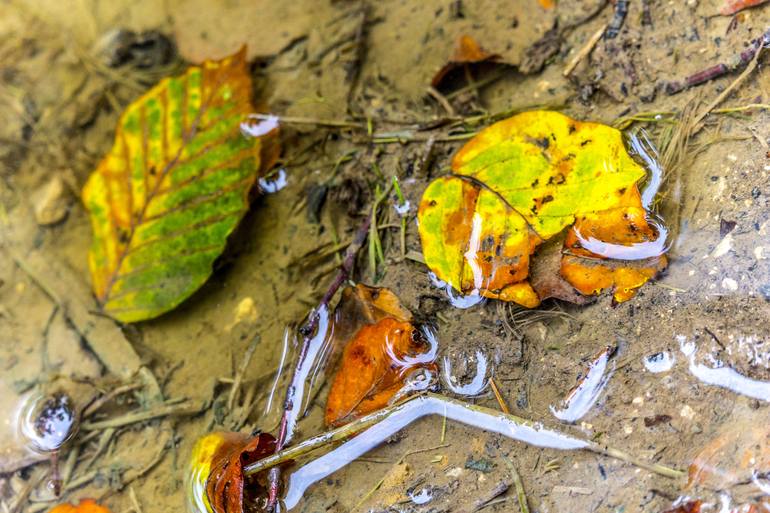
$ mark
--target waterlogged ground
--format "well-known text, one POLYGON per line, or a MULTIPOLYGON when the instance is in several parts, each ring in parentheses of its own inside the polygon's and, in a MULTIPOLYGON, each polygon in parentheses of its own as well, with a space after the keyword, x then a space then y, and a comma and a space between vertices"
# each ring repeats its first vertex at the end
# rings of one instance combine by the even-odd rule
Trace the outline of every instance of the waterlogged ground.
MULTIPOLYGON (((54 502, 47 475, 49 466, 15 439, 19 405, 43 384, 52 390, 60 380, 78 402, 128 383, 137 386, 92 415, 60 457, 66 498, 98 497, 114 511, 182 511, 185 500, 184 470, 193 442, 211 429, 275 430, 282 384, 272 396, 272 376, 281 363, 287 329, 299 323, 333 279, 335 249, 346 246, 371 201, 375 162, 385 177, 398 176, 413 212, 430 177, 439 175, 462 142, 435 142, 429 166, 425 165, 426 142, 369 144, 360 134, 310 125, 283 125, 285 188, 258 198, 209 282, 181 307, 160 319, 121 329, 92 312, 86 258, 91 228, 76 195, 111 141, 119 110, 165 74, 181 69, 177 59, 150 52, 147 68, 107 67, 116 29, 159 30, 174 39, 185 58, 220 57, 248 43, 259 104, 283 116, 332 120, 366 117, 390 121, 428 120, 448 113, 425 89, 462 34, 471 35, 510 66, 476 71, 483 86, 462 91, 462 76, 444 92, 459 116, 546 105, 578 118, 610 123, 633 112, 702 111, 737 75, 669 97, 660 87, 712 64, 726 62, 770 26, 770 5, 729 17, 715 17, 718 1, 649 2, 650 24, 643 23, 642 2, 631 2, 625 26, 616 40, 599 42, 590 59, 579 64, 568 80, 562 74, 567 62, 613 14, 602 2, 561 1, 549 11, 534 0, 500 3, 489 1, 278 2, 233 0, 215 8, 204 2, 61 3, 38 1, 0 3, 0 406, 0 502, 4 511, 46 511, 54 502), (256 333, 261 337, 242 379, 242 392, 230 398, 230 386, 256 333), (155 420, 137 422, 122 415, 137 411, 161 412, 155 420), (61 217, 67 216, 51 226, 39 226, 41 216, 61 217), (332 185, 320 207, 318 189, 332 185), (544 57, 550 41, 557 51, 544 57)), ((661 279, 644 287, 635 299, 614 308, 608 296, 586 307, 547 303, 543 307, 560 313, 517 313, 493 301, 459 310, 436 288, 423 264, 402 255, 395 209, 383 234, 386 259, 373 280, 363 257, 358 275, 367 283, 390 287, 419 319, 435 323, 445 393, 469 393, 479 368, 492 377, 513 413, 682 471, 715 439, 726 447, 713 458, 719 468, 687 488, 687 478, 669 479, 614 459, 585 452, 537 448, 436 416, 418 420, 371 452, 308 489, 297 511, 517 511, 511 466, 518 469, 532 511, 664 511, 680 496, 701 497, 715 512, 762 497, 768 489, 763 473, 769 471, 767 420, 770 395, 770 241, 768 113, 754 110, 707 117, 666 175, 659 207, 672 232, 671 264, 661 279), (583 404, 563 405, 562 400, 590 368, 589 378, 600 390, 581 389, 583 404)), ((770 102, 770 76, 763 57, 758 68, 719 107, 770 102)), ((313 399, 297 438, 321 433, 326 386, 313 399)), ((654 140, 668 140, 682 129, 663 116, 647 127, 654 140)), ((420 254, 416 225, 409 221, 405 242, 406 255, 420 254)), ((500 408, 483 379, 481 394, 471 403, 500 408)))

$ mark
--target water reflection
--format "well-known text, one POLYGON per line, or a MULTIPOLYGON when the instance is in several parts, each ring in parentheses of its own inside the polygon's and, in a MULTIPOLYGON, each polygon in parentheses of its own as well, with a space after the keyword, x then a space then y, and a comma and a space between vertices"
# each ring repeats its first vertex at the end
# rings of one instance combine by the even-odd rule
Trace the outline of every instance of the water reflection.
POLYGON ((738 394, 764 401, 770 401, 770 382, 757 380, 744 376, 711 355, 709 356, 715 366, 710 367, 696 361, 697 348, 694 342, 689 342, 685 336, 679 335, 677 339, 681 351, 688 360, 689 364, 689 371, 697 378, 704 383, 728 389, 738 394))
POLYGON ((433 498, 433 491, 431 487, 423 487, 418 490, 409 491, 407 495, 413 504, 422 505, 429 503, 433 498))
POLYGON ((607 346, 589 366, 584 377, 579 384, 568 393, 559 410, 552 405, 549 407, 553 415, 564 422, 573 423, 580 419, 594 406, 613 374, 614 370, 614 363, 608 371, 611 356, 615 351, 615 346, 607 346))
POLYGON ((247 120, 241 123, 240 128, 241 132, 244 137, 260 137, 266 135, 272 131, 279 128, 279 117, 274 115, 250 114, 247 119, 247 120))
POLYGON ((675 362, 675 358, 669 351, 664 351, 643 357, 643 363, 647 371, 654 373, 661 373, 671 370, 675 362))
POLYGON ((657 257, 666 253, 671 248, 671 242, 668 240, 669 232, 662 220, 655 218, 651 218, 646 221, 655 231, 657 234, 656 240, 625 244, 617 244, 602 241, 591 236, 587 237, 583 236, 575 226, 574 230, 576 237, 583 248, 597 255, 618 260, 642 260, 657 257))
POLYGON ((469 294, 465 295, 455 291, 452 285, 440 279, 432 271, 427 273, 431 282, 435 287, 444 291, 451 305, 459 309, 467 309, 484 302, 486 298, 480 295, 479 289, 472 290, 469 294))
POLYGON ((452 363, 450 358, 446 355, 442 360, 442 382, 444 386, 455 394, 468 397, 474 397, 480 395, 487 389, 489 383, 488 376, 488 358, 481 350, 477 350, 474 357, 469 358, 465 357, 461 358, 464 365, 469 366, 475 359, 475 372, 469 382, 462 384, 458 376, 453 373, 452 363))
POLYGON ((335 472, 380 444, 416 420, 431 415, 442 415, 452 420, 536 446, 565 450, 585 448, 589 446, 588 442, 547 429, 538 424, 530 424, 520 423, 506 417, 479 411, 467 405, 430 396, 422 396, 409 401, 398 407, 396 411, 376 424, 335 449, 303 465, 289 476, 284 502, 285 507, 289 509, 296 507, 308 488, 313 484, 335 472))
POLYGON ((287 174, 285 169, 281 168, 269 177, 259 178, 258 183, 261 192, 267 194, 275 193, 285 188, 288 184, 287 174))

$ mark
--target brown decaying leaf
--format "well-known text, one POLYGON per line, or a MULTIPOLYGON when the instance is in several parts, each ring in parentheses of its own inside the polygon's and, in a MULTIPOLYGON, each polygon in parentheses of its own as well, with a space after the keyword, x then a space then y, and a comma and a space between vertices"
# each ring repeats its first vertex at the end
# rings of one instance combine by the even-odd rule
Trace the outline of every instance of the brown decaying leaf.
POLYGON ((754 471, 770 468, 770 429, 765 422, 749 424, 745 423, 727 423, 714 438, 700 450, 694 458, 688 470, 689 475, 688 488, 697 485, 724 489, 736 484, 750 480, 754 471))
POLYGON ((404 381, 413 370, 422 367, 434 367, 430 361, 406 365, 405 359, 416 357, 425 352, 427 346, 420 333, 411 323, 411 315, 400 303, 395 295, 387 289, 379 289, 359 285, 354 288, 346 289, 344 299, 339 309, 346 310, 336 318, 358 319, 359 327, 346 342, 339 367, 332 383, 327 402, 325 418, 327 425, 340 425, 356 417, 384 407, 404 385, 404 381), (359 313, 351 315, 351 310, 359 313))
POLYGON ((275 452, 275 439, 271 434, 263 433, 253 437, 240 433, 218 433, 224 439, 214 454, 206 486, 206 493, 212 510, 216 513, 244 513, 244 500, 253 502, 255 498, 266 495, 266 488, 260 481, 264 476, 255 476, 245 479, 243 473, 243 467, 275 452), (248 493, 244 494, 245 489, 248 493))
POLYGON ((437 87, 450 72, 460 66, 470 64, 494 61, 499 59, 500 55, 486 51, 475 39, 468 35, 461 35, 457 40, 453 54, 448 63, 443 66, 434 76, 431 82, 432 87, 437 87))
POLYGON ((686 502, 672 509, 667 510, 663 513, 700 513, 702 501, 698 500, 686 502))

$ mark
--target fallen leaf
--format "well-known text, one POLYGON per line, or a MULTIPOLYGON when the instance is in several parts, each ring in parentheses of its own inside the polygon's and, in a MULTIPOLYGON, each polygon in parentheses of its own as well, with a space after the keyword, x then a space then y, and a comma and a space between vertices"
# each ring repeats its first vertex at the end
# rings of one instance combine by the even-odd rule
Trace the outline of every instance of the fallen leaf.
POLYGON ((544 242, 566 232, 559 274, 583 295, 597 294, 606 289, 614 288, 614 300, 621 302, 631 298, 639 287, 666 266, 662 248, 643 259, 634 254, 639 248, 662 241, 659 233, 647 220, 637 185, 646 175, 645 170, 627 154, 619 130, 596 123, 575 121, 557 112, 535 111, 520 114, 490 126, 478 134, 453 157, 452 173, 434 180, 424 192, 419 209, 419 228, 425 261, 438 278, 465 294, 478 293, 486 297, 512 301, 531 308, 537 306, 544 297, 569 297, 557 284, 548 283, 542 273, 537 277, 538 291, 529 283, 531 259, 538 259, 536 249, 544 242), (607 250, 603 255, 587 250, 586 245, 607 250))
POLYGON ((99 505, 92 499, 82 499, 77 506, 67 503, 58 505, 49 511, 49 513, 111 513, 109 509, 99 505))
POLYGON ((453 54, 449 60, 434 76, 431 82, 432 87, 437 87, 451 71, 463 65, 494 61, 500 58, 500 55, 486 51, 474 38, 468 35, 461 35, 456 42, 453 54))
POLYGON ((554 8, 556 4, 556 0, 538 0, 539 3, 542 8, 549 10, 554 8))
POLYGON ((152 318, 172 309, 199 288, 210 275, 213 262, 223 251, 227 238, 249 208, 248 195, 260 171, 275 158, 277 150, 274 134, 263 139, 241 135, 241 125, 252 111, 250 79, 244 49, 221 61, 209 61, 200 66, 190 67, 184 75, 165 79, 125 109, 117 128, 114 146, 91 175, 82 192, 83 201, 90 214, 94 236, 89 255, 93 289, 105 313, 122 322, 133 322, 152 318))
POLYGON ((672 509, 667 510, 663 513, 700 513, 702 501, 698 500, 694 501, 688 501, 672 509))
POLYGON ((389 290, 358 285, 345 291, 346 296, 338 309, 344 311, 336 315, 338 322, 345 317, 349 325, 351 319, 357 319, 360 326, 354 331, 347 327, 346 332, 351 334, 349 339, 344 341, 345 345, 339 367, 333 380, 327 401, 325 419, 327 425, 340 425, 359 416, 380 409, 389 403, 403 387, 411 372, 420 368, 434 368, 433 359, 425 357, 430 347, 423 334, 411 324, 411 315, 400 303, 395 295, 389 290))
POLYGON ((725 0, 722 6, 719 11, 721 15, 731 15, 741 10, 760 5, 767 2, 769 0, 725 0))
POLYGON ((698 485, 720 489, 726 489, 739 483, 751 482, 755 472, 759 471, 763 472, 770 467, 770 430, 762 420, 755 423, 743 422, 739 423, 731 422, 726 423, 712 440, 699 450, 688 469, 688 488, 698 485))
POLYGON ((275 452, 275 438, 265 432, 252 437, 244 433, 226 432, 216 432, 206 435, 197 441, 193 449, 190 464, 190 474, 188 496, 192 511, 206 511, 214 513, 241 513, 252 510, 249 506, 266 497, 265 473, 245 477, 242 468, 275 452))

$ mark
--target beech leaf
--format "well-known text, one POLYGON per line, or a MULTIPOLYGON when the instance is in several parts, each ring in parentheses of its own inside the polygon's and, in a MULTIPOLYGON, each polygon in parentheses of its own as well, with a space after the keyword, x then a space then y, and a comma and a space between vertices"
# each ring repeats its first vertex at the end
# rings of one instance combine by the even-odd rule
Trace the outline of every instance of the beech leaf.
POLYGON ((265 137, 249 137, 241 134, 241 125, 252 111, 251 84, 245 49, 220 61, 210 61, 189 68, 182 76, 166 78, 126 108, 120 118, 113 147, 91 175, 82 192, 83 201, 91 217, 93 241, 88 255, 94 292, 104 312, 123 323, 153 318, 174 308, 203 284, 210 274, 214 260, 222 253, 229 235, 249 208, 248 194, 259 174, 277 151, 274 132, 265 137))
POLYGON ((552 282, 541 275, 537 281, 548 285, 537 291, 529 281, 531 260, 538 257, 536 250, 543 242, 561 236, 565 238, 558 279, 564 279, 581 294, 590 295, 614 287, 614 299, 619 302, 632 298, 637 289, 667 265, 662 248, 647 258, 630 257, 637 247, 666 241, 648 220, 637 185, 647 174, 626 152, 621 133, 616 129, 596 123, 575 121, 560 113, 548 111, 524 112, 492 125, 475 136, 453 157, 452 172, 431 182, 423 194, 419 210, 419 228, 425 261, 436 276, 464 294, 478 294, 534 307, 547 297, 569 297, 552 282), (586 245, 608 252, 600 254, 585 249, 586 245), (619 258, 609 258, 614 250, 619 258))

